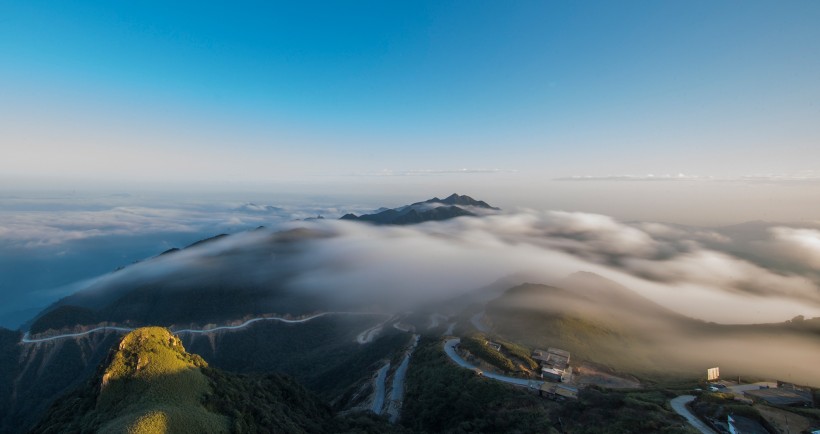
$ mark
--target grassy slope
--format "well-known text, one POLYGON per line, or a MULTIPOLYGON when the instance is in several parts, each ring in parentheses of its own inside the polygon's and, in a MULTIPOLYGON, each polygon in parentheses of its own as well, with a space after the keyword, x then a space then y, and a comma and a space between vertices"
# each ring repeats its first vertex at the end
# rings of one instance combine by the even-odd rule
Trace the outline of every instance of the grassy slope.
MULTIPOLYGON (((361 381, 367 381, 374 370, 370 367, 397 352, 402 352, 410 336, 390 328, 386 329, 384 334, 368 345, 358 345, 354 340, 358 333, 384 320, 377 316, 329 316, 301 324, 285 324, 277 322, 261 322, 241 331, 210 335, 181 335, 187 351, 199 354, 213 367, 244 374, 279 372, 295 377, 304 386, 341 409, 345 408, 347 401, 339 398, 356 393, 361 381)), ((46 344, 19 346, 19 333, 9 331, 8 361, 8 368, 0 372, 0 380, 7 374, 6 382, 0 382, 1 401, 10 398, 12 380, 17 382, 15 399, 11 406, 0 405, 0 432, 25 432, 41 419, 57 397, 64 395, 93 378, 98 366, 105 361, 110 349, 122 339, 122 335, 115 333, 96 333, 82 338, 61 340, 46 344), (20 350, 25 352, 21 360, 20 350)))
POLYGON ((228 431, 228 419, 209 411, 201 405, 202 398, 211 392, 209 380, 200 370, 208 364, 197 355, 187 353, 178 338, 169 333, 165 328, 149 327, 136 330, 125 336, 103 376, 101 392, 97 402, 97 412, 114 413, 117 417, 103 424, 100 429, 107 432, 149 433, 158 432, 191 433, 215 433, 228 431))
POLYGON ((571 315, 497 307, 487 310, 488 316, 492 318, 495 332, 509 339, 534 348, 558 347, 571 352, 573 361, 583 360, 591 361, 611 367, 621 371, 637 371, 647 373, 669 372, 668 366, 653 358, 652 352, 637 338, 614 324, 571 315))
MULTIPOLYGON (((663 314, 663 310, 652 309, 652 305, 644 306, 633 313, 628 312, 630 305, 622 306, 615 301, 609 300, 602 304, 594 300, 585 299, 584 295, 542 285, 522 285, 509 290, 499 298, 489 303, 486 308, 486 316, 493 327, 494 332, 512 341, 534 348, 558 347, 571 352, 573 361, 589 361, 608 366, 619 371, 635 373, 650 377, 674 377, 687 374, 685 370, 675 371, 666 356, 655 351, 656 346, 646 340, 646 330, 633 319, 663 314)), ((680 321, 679 317, 672 317, 671 321, 680 321)), ((642 304, 629 299, 628 303, 642 304)))
POLYGON ((595 388, 582 389, 578 401, 569 401, 561 409, 559 413, 562 426, 566 433, 590 433, 613 434, 650 433, 684 434, 696 432, 687 427, 683 419, 672 411, 668 403, 669 399, 675 396, 676 392, 664 389, 633 391, 614 391, 595 388))
MULTIPOLYGON (((768 354, 781 354, 813 360, 820 358, 816 345, 820 321, 799 319, 777 324, 745 325, 724 325, 693 320, 665 310, 643 299, 628 296, 623 288, 604 287, 597 291, 578 292, 542 285, 527 284, 512 288, 486 306, 486 320, 492 327, 493 333, 526 346, 538 348, 557 347, 570 351, 574 362, 586 361, 638 376, 647 381, 668 382, 700 375, 704 367, 720 364, 736 370, 725 374, 769 378, 777 373, 770 368, 777 360, 768 354)), ((820 381, 818 375, 805 364, 794 373, 797 382, 812 385, 820 381)))
POLYGON ((93 381, 67 397, 57 401, 33 432, 88 432, 92 431, 114 433, 212 433, 229 432, 229 418, 209 411, 202 404, 202 398, 211 392, 210 380, 200 370, 207 365, 199 356, 187 353, 178 339, 165 329, 156 326, 135 330, 124 337, 108 362, 93 381))
POLYGON ((472 353, 472 354, 496 367, 502 371, 507 372, 517 371, 515 364, 501 353, 488 345, 486 336, 479 334, 475 334, 463 339, 462 340, 461 346, 472 353))
POLYGON ((382 418, 366 415, 336 416, 328 404, 293 380, 277 374, 259 375, 238 375, 209 368, 200 356, 186 352, 179 339, 162 328, 150 327, 136 330, 126 335, 93 380, 56 402, 32 432, 47 433, 109 432, 116 433, 214 433, 328 433, 332 432, 387 433, 397 431, 382 418))

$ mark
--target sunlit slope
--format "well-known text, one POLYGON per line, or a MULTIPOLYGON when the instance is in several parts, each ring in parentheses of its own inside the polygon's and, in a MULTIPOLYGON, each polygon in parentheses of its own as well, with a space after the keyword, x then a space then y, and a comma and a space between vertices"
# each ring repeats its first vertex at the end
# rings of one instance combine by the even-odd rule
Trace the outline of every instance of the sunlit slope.
POLYGON ((101 365, 94 379, 57 400, 31 432, 43 433, 90 432, 113 433, 328 433, 354 432, 359 433, 384 433, 392 431, 392 427, 384 420, 364 415, 349 417, 335 414, 330 405, 290 377, 272 373, 241 375, 210 368, 199 355, 187 352, 179 339, 162 327, 139 328, 126 335, 112 351, 106 362, 101 365))
POLYGON ((708 367, 719 366, 726 374, 772 379, 785 379, 809 385, 820 385, 820 376, 815 368, 820 362, 818 320, 795 320, 773 324, 728 325, 701 321, 680 315, 650 301, 625 287, 596 275, 585 273, 560 282, 560 287, 534 284, 515 286, 487 305, 484 321, 492 328, 492 332, 507 339, 537 348, 558 347, 570 351, 574 361, 587 361, 605 365, 620 371, 662 379, 671 376, 699 377, 708 367), (784 370, 782 360, 794 361, 784 370))
MULTIPOLYGON (((644 335, 635 332, 642 327, 637 324, 624 321, 624 314, 617 305, 601 300, 595 301, 572 291, 545 285, 525 284, 510 289, 503 295, 487 305, 485 321, 492 326, 493 331, 512 340, 537 348, 559 347, 570 351, 575 359, 592 361, 623 370, 650 369, 658 362, 652 358, 652 348, 644 335)), ((633 318, 642 318, 639 314, 633 318)))
POLYGON ((100 394, 97 404, 97 411, 118 416, 100 427, 103 432, 151 433, 155 432, 194 433, 210 433, 227 432, 228 418, 210 412, 201 405, 202 397, 211 392, 209 381, 200 368, 207 366, 204 360, 197 355, 187 353, 179 339, 163 328, 149 327, 135 330, 124 337, 111 363, 103 375, 100 394))
POLYGON ((95 395, 70 396, 54 407, 35 432, 61 432, 66 429, 108 433, 229 433, 229 418, 205 409, 203 398, 212 393, 211 383, 201 370, 208 365, 198 355, 187 353, 179 339, 163 328, 148 327, 135 330, 124 337, 102 372, 95 395))

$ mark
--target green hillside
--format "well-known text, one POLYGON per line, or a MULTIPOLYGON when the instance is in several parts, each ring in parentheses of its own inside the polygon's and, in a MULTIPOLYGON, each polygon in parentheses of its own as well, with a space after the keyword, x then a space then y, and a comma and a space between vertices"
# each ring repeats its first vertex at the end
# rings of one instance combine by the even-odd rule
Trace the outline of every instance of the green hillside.
POLYGON ((645 340, 645 331, 615 303, 600 305, 584 298, 580 294, 549 286, 528 284, 512 288, 499 298, 489 303, 486 308, 486 319, 492 324, 494 332, 510 340, 534 348, 560 347, 571 352, 574 360, 594 361, 624 371, 654 372, 656 367, 663 366, 653 348, 645 340))
POLYGON ((499 297, 487 303, 483 320, 491 329, 493 340, 505 339, 532 348, 558 347, 571 352, 574 366, 587 362, 637 376, 649 381, 675 381, 699 376, 708 366, 721 366, 727 375, 762 378, 774 378, 783 373, 776 368, 780 359, 796 358, 805 361, 788 372, 792 381, 809 385, 820 385, 820 377, 810 360, 820 360, 820 352, 817 348, 818 320, 808 320, 798 317, 783 323, 726 325, 692 319, 666 309, 611 281, 586 273, 564 281, 572 287, 558 287, 534 284, 525 284, 511 288, 499 297))
POLYGON ((340 417, 334 414, 329 405, 291 379, 275 374, 261 376, 233 374, 210 368, 199 355, 188 353, 180 340, 166 329, 158 327, 139 328, 126 335, 101 367, 94 379, 56 402, 32 431, 39 433, 95 432, 108 433, 306 433, 352 432, 369 433, 392 432, 393 428, 383 419, 366 415, 340 417))
MULTIPOLYGON (((438 338, 422 337, 412 359, 407 376, 407 393, 402 411, 401 424, 414 432, 433 433, 566 433, 571 434, 654 433, 683 434, 692 433, 668 406, 667 400, 683 392, 679 389, 651 388, 633 391, 606 390, 594 387, 581 390, 578 400, 558 402, 544 398, 525 388, 510 386, 488 378, 478 376, 471 370, 462 368, 452 363, 442 349, 442 343, 438 338)), ((683 390, 689 390, 688 384, 683 390)))
POLYGON ((80 431, 90 430, 111 433, 229 433, 229 418, 210 411, 203 406, 203 398, 212 392, 210 381, 201 371, 207 365, 199 356, 187 353, 179 340, 164 328, 149 327, 135 330, 124 337, 104 368, 95 390, 96 396, 87 395, 59 401, 34 431, 41 432, 63 432, 69 426, 80 431), (78 404, 88 410, 77 412, 78 404))

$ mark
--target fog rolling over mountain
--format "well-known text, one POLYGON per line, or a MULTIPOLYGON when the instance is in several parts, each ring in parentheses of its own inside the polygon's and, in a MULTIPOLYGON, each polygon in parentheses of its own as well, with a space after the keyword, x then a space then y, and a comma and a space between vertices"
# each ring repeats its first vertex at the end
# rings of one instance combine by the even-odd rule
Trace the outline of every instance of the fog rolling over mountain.
POLYGON ((0 391, 8 405, 0 421, 6 431, 35 424, 55 398, 88 381, 122 333, 140 326, 164 326, 176 331, 182 343, 213 367, 235 373, 282 372, 292 377, 337 411, 354 413, 370 408, 401 378, 402 360, 410 361, 417 333, 438 340, 443 333, 469 337, 476 317, 493 336, 531 348, 556 346, 571 351, 577 361, 651 379, 696 378, 704 368, 718 363, 728 372, 766 378, 783 373, 770 368, 779 356, 802 361, 788 368, 791 381, 820 386, 814 367, 820 360, 817 345, 820 296, 813 262, 769 261, 764 254, 768 247, 797 252, 807 248, 800 237, 813 236, 813 226, 757 225, 739 235, 733 228, 697 228, 642 222, 625 223, 604 215, 558 211, 504 211, 467 196, 453 195, 445 199, 431 199, 371 215, 420 215, 425 221, 373 221, 354 219, 294 220, 274 229, 263 228, 215 236, 154 256, 92 280, 84 289, 64 298, 36 316, 25 335, 9 331, 2 341, 9 357, 0 391), (446 217, 428 210, 464 209, 446 217))
POLYGON ((652 223, 623 223, 602 215, 561 212, 526 212, 506 213, 474 199, 454 194, 446 199, 434 199, 374 214, 432 208, 482 209, 484 214, 457 215, 440 222, 438 213, 422 224, 362 224, 370 221, 318 220, 286 223, 284 230, 260 229, 208 239, 181 250, 173 250, 95 279, 84 289, 56 303, 32 324, 33 333, 79 323, 94 324, 105 321, 138 325, 207 323, 235 320, 248 315, 271 314, 301 315, 328 310, 375 309, 387 312, 401 312, 462 295, 505 276, 524 273, 546 283, 556 282, 574 272, 587 271, 606 277, 679 314, 721 323, 781 322, 797 315, 811 317, 820 314, 820 293, 813 264, 795 262, 784 268, 760 255, 769 246, 786 252, 792 242, 796 251, 804 245, 782 234, 812 234, 814 230, 777 226, 757 230, 758 238, 732 238, 717 229, 690 228, 652 223))
POLYGON ((809 320, 800 318, 776 324, 744 325, 729 325, 700 321, 678 314, 660 306, 611 281, 590 273, 576 273, 552 285, 524 284, 512 288, 487 304, 485 322, 491 325, 493 332, 512 340, 536 347, 544 347, 558 343, 577 358, 596 362, 621 372, 659 378, 672 375, 685 376, 711 365, 722 366, 727 377, 742 375, 757 378, 769 378, 773 375, 787 376, 790 380, 801 384, 820 385, 820 373, 815 368, 820 361, 820 347, 816 344, 820 335, 820 318, 809 320), (772 373, 773 366, 780 366, 779 371, 772 373))
MULTIPOLYGON (((37 333, 50 328, 107 321, 142 325, 222 322, 241 318, 247 315, 274 313, 297 315, 330 310, 354 310, 368 307, 397 312, 417 306, 429 297, 444 299, 453 291, 468 289, 452 287, 435 282, 439 272, 432 269, 425 295, 409 288, 423 283, 417 279, 402 283, 408 290, 397 289, 394 277, 385 269, 372 273, 367 257, 376 252, 366 245, 356 246, 358 235, 347 237, 347 228, 356 230, 360 225, 314 220, 309 222, 291 222, 292 229, 277 231, 262 228, 229 236, 219 235, 195 243, 182 250, 170 249, 162 254, 96 279, 80 292, 60 300, 32 324, 31 331, 37 333), (359 284, 354 280, 365 279, 359 284)), ((476 214, 465 209, 478 208, 488 213, 499 211, 484 202, 454 194, 445 200, 433 199, 399 208, 404 216, 415 215, 414 224, 429 219, 435 221, 476 214), (434 212, 444 209, 445 213, 434 212)), ((396 244, 398 255, 411 254, 412 247, 404 248, 396 244)), ((400 262, 391 267, 404 267, 400 262)))

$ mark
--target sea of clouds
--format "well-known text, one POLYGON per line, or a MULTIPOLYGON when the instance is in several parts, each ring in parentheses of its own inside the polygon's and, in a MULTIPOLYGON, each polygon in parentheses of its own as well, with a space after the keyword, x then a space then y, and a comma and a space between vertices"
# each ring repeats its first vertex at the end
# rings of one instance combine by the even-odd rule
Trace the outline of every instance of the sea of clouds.
POLYGON ((335 220, 345 212, 367 212, 369 204, 349 206, 316 202, 289 204, 233 200, 221 201, 144 200, 130 196, 110 196, 79 200, 75 198, 3 198, 0 216, 1 295, 6 312, 39 308, 90 284, 88 280, 122 267, 220 233, 238 234, 186 253, 134 266, 120 276, 158 273, 160 269, 178 270, 206 264, 213 270, 259 273, 258 280, 281 278, 281 267, 288 267, 288 288, 368 303, 385 302, 395 309, 406 309, 469 292, 510 275, 526 275, 549 284, 578 271, 593 272, 617 282, 662 305, 695 318, 728 323, 781 321, 799 315, 820 316, 820 224, 806 221, 798 225, 759 222, 719 228, 707 228, 646 222, 624 222, 605 215, 575 212, 524 210, 410 226, 380 226, 335 220), (325 234, 319 238, 307 238, 289 258, 254 257, 273 232, 302 227, 325 234), (215 268, 214 258, 227 248, 234 252, 231 262, 215 268), (328 218, 315 221, 317 214, 328 218), (252 231, 260 225, 268 229, 252 231))

